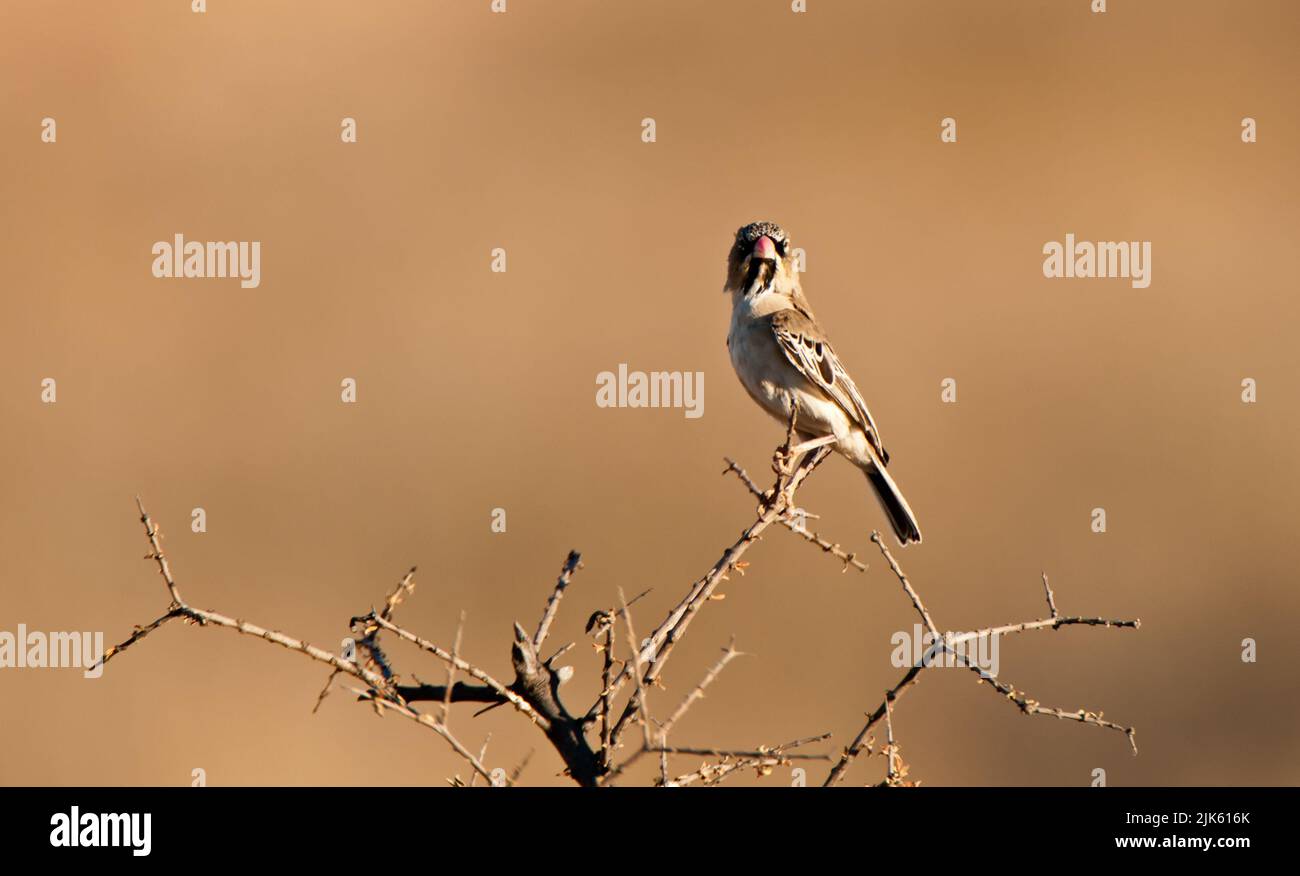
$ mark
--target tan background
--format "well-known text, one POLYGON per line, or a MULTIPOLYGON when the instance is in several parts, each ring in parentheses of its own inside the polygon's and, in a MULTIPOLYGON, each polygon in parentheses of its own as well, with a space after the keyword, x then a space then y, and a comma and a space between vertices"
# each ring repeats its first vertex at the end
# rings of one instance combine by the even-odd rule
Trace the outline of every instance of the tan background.
MULTIPOLYGON (((1043 615, 1039 572, 1050 573, 1064 612, 1142 617, 1140 632, 1072 629, 1006 641, 1001 675, 1049 705, 1095 708, 1138 728, 1139 758, 1119 734, 1020 714, 962 672, 930 673, 899 707, 896 726, 914 776, 930 784, 1086 784, 1101 766, 1112 785, 1300 782, 1296 689, 1300 487, 1295 274, 1298 7, 1294 2, 1120 2, 1094 16, 1085 2, 838 3, 818 0, 800 17, 782 0, 694 3, 512 2, 503 16, 476 2, 212 2, 205 16, 180 3, 5 2, 0 8, 3 307, 0 331, 0 629, 103 630, 113 642, 166 607, 131 502, 139 492, 161 524, 187 599, 329 645, 414 562, 424 570, 402 620, 445 644, 467 610, 466 654, 505 676, 511 620, 533 625, 567 549, 586 555, 553 641, 579 640, 569 705, 590 704, 597 662, 580 630, 590 610, 653 585, 635 616, 648 630, 750 518, 753 503, 720 472, 724 453, 763 476, 780 430, 746 399, 724 353, 723 255, 738 224, 775 218, 809 254, 805 288, 874 410, 927 540, 899 555, 943 628, 960 630, 1043 615), (261 240, 263 285, 152 279, 150 245, 180 232, 195 240, 261 240), (1041 246, 1065 236, 1154 242, 1153 283, 1043 279, 1041 246), (706 411, 597 409, 594 375, 617 366, 706 372, 706 411), (358 118, 360 143, 339 143, 341 117, 358 118), (958 118, 959 144, 939 143, 942 117, 958 118), (339 380, 358 378, 359 403, 340 404, 339 380), (1240 118, 1259 118, 1259 143, 1240 142, 1240 118), (959 404, 939 404, 942 378, 959 380, 959 404), (39 381, 58 379, 58 404, 39 404, 39 381), (508 509, 508 534, 488 532, 492 507, 508 509), (57 118, 58 144, 39 142, 40 118, 57 118), (1089 532, 1092 507, 1107 507, 1109 533, 1089 532), (494 246, 510 252, 505 276, 488 272, 494 246), (1259 404, 1239 402, 1245 376, 1259 380, 1259 404), (207 508, 209 532, 188 531, 192 507, 207 508), (639 141, 642 117, 658 119, 658 143, 639 141), (1238 659, 1246 636, 1259 640, 1258 664, 1238 659)), ((215 784, 438 784, 465 768, 430 732, 334 696, 312 716, 323 667, 225 631, 163 629, 90 682, 71 671, 3 671, 2 783, 187 785, 196 766, 215 784)), ((773 532, 693 627, 651 705, 666 716, 733 632, 746 652, 681 726, 676 741, 746 747, 831 730, 842 745, 899 672, 889 665, 889 636, 914 618, 883 564, 850 576, 785 532, 773 532)), ((833 459, 802 494, 829 536, 860 550, 883 520, 856 471, 833 459)), ((475 748, 491 732, 488 765, 511 768, 535 748, 524 782, 555 783, 559 762, 542 737, 503 708, 476 720, 462 707, 452 725, 475 748)), ((437 682, 442 667, 395 648, 404 668, 437 682)), ((876 781, 879 759, 850 775, 876 781)))

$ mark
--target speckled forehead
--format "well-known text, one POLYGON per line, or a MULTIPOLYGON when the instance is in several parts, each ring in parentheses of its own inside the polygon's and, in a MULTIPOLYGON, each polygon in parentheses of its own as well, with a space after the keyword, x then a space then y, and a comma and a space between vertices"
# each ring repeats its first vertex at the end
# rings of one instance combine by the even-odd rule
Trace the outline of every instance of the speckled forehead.
POLYGON ((762 236, 767 236, 777 241, 787 241, 787 235, 781 227, 773 222, 762 221, 749 224, 739 229, 737 233, 737 240, 747 244, 751 244, 762 236))

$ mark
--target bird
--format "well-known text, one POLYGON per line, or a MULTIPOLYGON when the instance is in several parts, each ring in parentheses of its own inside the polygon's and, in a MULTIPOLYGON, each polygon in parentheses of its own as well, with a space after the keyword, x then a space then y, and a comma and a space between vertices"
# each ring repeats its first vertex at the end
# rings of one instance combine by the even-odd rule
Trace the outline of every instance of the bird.
POLYGON ((783 424, 789 423, 792 403, 796 408, 796 428, 801 444, 818 439, 833 440, 833 449, 864 472, 901 546, 923 541, 915 514, 886 468, 890 460, 878 428, 859 391, 815 317, 799 282, 794 250, 785 231, 774 222, 760 221, 740 227, 728 252, 725 291, 731 295, 732 309, 727 345, 732 364, 743 387, 758 405, 783 424))

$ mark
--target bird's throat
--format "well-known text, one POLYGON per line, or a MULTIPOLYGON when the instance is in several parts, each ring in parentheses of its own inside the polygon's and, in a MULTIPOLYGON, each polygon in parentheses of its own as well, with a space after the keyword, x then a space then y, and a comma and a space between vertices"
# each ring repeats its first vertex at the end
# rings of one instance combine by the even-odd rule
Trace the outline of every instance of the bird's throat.
POLYGON ((745 284, 745 297, 750 298, 756 297, 767 290, 770 286, 775 274, 775 267, 773 263, 767 260, 756 259, 751 261, 745 284))

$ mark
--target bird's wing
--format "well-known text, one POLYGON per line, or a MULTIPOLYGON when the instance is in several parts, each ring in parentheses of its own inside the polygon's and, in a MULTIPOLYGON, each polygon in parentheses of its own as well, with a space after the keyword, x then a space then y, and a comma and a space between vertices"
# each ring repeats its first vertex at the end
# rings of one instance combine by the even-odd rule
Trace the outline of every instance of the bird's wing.
POLYGON ((889 457, 882 444, 877 427, 859 391, 831 347, 822 330, 814 319, 796 309, 787 309, 771 314, 771 325, 776 340, 789 361, 802 375, 819 388, 845 411, 865 432, 869 441, 883 463, 887 464, 889 457))

